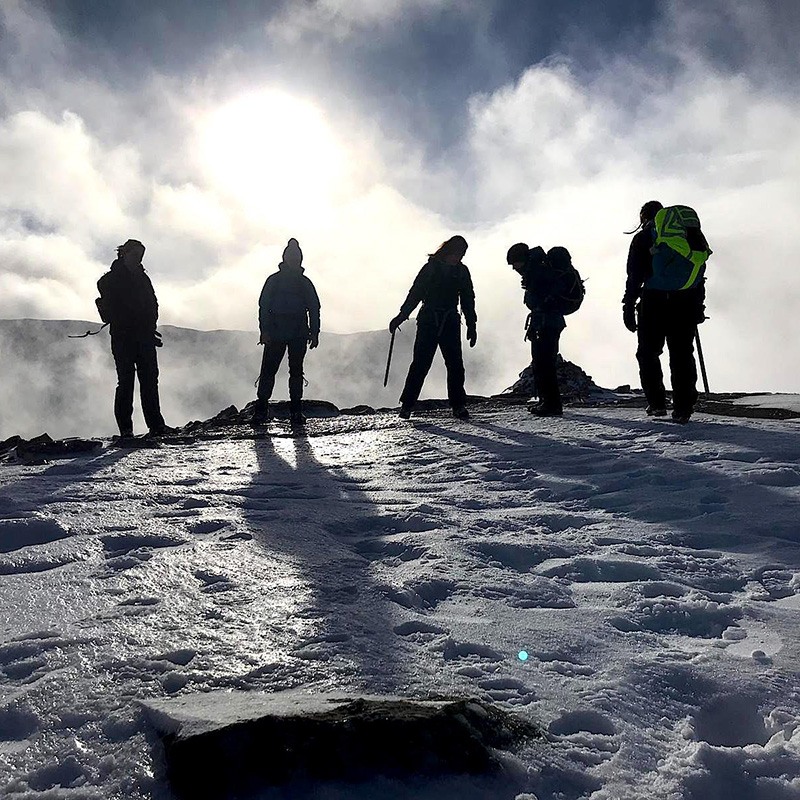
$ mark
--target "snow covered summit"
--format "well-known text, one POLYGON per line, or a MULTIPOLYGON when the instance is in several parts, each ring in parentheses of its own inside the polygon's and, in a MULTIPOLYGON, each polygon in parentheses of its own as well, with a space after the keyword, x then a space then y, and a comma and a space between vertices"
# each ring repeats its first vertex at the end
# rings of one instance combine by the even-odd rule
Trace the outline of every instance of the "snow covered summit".
POLYGON ((570 409, 564 419, 534 419, 520 408, 483 408, 468 425, 436 412, 407 423, 383 413, 311 420, 303 436, 278 423, 261 438, 210 438, 152 449, 102 449, 35 465, 3 464, 0 473, 0 795, 35 800, 170 798, 160 741, 141 702, 198 697, 208 691, 393 694, 404 697, 464 696, 495 704, 547 730, 547 740, 529 742, 491 783, 467 776, 373 780, 358 784, 268 790, 262 797, 389 798, 592 798, 800 798, 800 556, 798 432, 797 422, 699 416, 686 428, 643 418, 640 408, 570 409))

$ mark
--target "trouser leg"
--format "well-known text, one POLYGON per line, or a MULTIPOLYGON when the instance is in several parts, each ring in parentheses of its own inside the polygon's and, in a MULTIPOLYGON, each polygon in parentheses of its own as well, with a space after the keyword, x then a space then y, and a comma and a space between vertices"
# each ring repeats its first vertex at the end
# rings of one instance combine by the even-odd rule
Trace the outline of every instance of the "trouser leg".
POLYGON ((654 408, 666 408, 666 396, 660 359, 666 339, 666 330, 664 322, 664 311, 655 304, 650 304, 643 298, 639 311, 637 332, 638 344, 636 356, 639 364, 639 371, 641 384, 649 405, 654 408))
POLYGON ((531 343, 531 348, 535 382, 538 397, 542 404, 552 409, 561 409, 562 405, 557 376, 557 360, 560 335, 561 331, 555 328, 545 328, 534 333, 531 343))
POLYGON ((680 415, 691 415, 698 396, 696 385, 697 381, 697 370, 694 355, 694 338, 696 329, 694 321, 678 314, 674 319, 667 336, 667 345, 669 353, 671 382, 673 393, 673 403, 674 411, 680 415))
POLYGON ((446 366, 448 399, 453 409, 463 408, 466 402, 465 381, 465 372, 461 342, 461 325, 459 316, 452 314, 446 321, 439 339, 439 346, 446 366))
POLYGON ((291 339, 288 344, 289 388, 290 406, 292 411, 300 411, 303 392, 303 366, 304 360, 307 350, 307 341, 305 338, 291 339))
POLYGON ((438 331, 436 325, 422 324, 418 321, 412 361, 407 376, 404 388, 400 398, 402 405, 410 407, 417 401, 425 379, 430 368, 437 348, 438 340, 438 331))
POLYGON ((148 343, 139 343, 137 350, 136 367, 138 376, 143 416, 150 431, 163 429, 165 424, 160 408, 158 385, 159 372, 155 345, 148 343))
POLYGON ((133 410, 133 399, 135 375, 135 354, 134 343, 121 337, 112 337, 111 341, 112 353, 114 359, 117 376, 117 384, 115 392, 114 411, 116 422, 121 433, 133 432, 133 424, 132 418, 133 410))
POLYGON ((287 346, 285 342, 271 342, 268 344, 264 345, 264 349, 258 385, 257 396, 260 401, 268 401, 271 397, 274 387, 275 377, 286 350, 287 346))

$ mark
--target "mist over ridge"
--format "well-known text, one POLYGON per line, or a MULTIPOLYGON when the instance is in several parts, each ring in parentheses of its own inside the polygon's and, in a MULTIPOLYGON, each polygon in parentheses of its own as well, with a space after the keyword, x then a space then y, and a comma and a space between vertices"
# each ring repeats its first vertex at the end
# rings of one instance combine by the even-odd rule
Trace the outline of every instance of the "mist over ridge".
MULTIPOLYGON (((117 432, 112 411, 116 379, 107 330, 81 340, 67 337, 98 329, 100 323, 81 320, 0 320, 0 360, 3 377, 0 387, 0 440, 16 434, 28 437, 44 432, 56 437, 109 435, 117 432)), ((164 346, 159 352, 161 406, 168 424, 181 425, 193 419, 206 419, 231 404, 240 408, 254 399, 262 352, 256 332, 229 330, 204 331, 161 324, 164 346)), ((322 332, 319 349, 310 352, 305 362, 307 384, 304 393, 305 398, 327 400, 342 408, 362 404, 378 407, 396 407, 411 357, 413 320, 396 335, 390 380, 386 388, 382 384, 390 336, 386 330, 343 334, 322 332)), ((489 347, 464 350, 469 394, 490 394, 500 392, 515 381, 527 362, 523 359, 516 369, 499 364, 489 347)), ((446 393, 444 364, 437 356, 421 397, 445 397, 446 393)), ((286 362, 277 373, 274 400, 288 398, 286 362)), ((137 390, 134 419, 137 432, 145 432, 137 390)))

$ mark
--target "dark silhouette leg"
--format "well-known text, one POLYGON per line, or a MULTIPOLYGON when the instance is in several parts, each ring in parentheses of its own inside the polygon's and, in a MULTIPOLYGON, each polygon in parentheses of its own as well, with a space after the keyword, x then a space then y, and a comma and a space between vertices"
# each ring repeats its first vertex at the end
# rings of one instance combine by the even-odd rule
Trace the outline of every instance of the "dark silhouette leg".
POLYGON ((303 386, 303 366, 304 360, 307 350, 307 341, 305 338, 291 339, 288 344, 289 387, 290 407, 291 414, 300 414, 302 406, 303 386))
POLYGON ((258 386, 257 396, 260 401, 268 401, 271 397, 274 387, 275 376, 286 351, 287 346, 285 342, 272 342, 264 346, 264 349, 258 386))
POLYGON ((552 410, 561 410, 562 404, 557 375, 557 360, 560 335, 561 331, 555 328, 545 328, 534 333, 531 342, 531 349, 535 383, 537 394, 542 405, 552 410))
POLYGON ((687 416, 691 415, 698 396, 697 389, 697 369, 694 356, 694 339, 696 328, 695 322, 692 316, 693 309, 688 307, 682 296, 675 296, 673 300, 666 339, 670 362, 670 371, 673 394, 673 409, 678 416, 687 416))
POLYGON ((447 373, 447 383, 448 399, 453 409, 463 408, 466 404, 465 381, 465 373, 461 343, 461 329, 460 318, 456 315, 451 315, 446 322, 439 338, 439 344, 446 367, 447 373))
POLYGON ((643 297, 640 305, 637 330, 638 346, 636 355, 639 365, 640 381, 650 408, 666 408, 666 396, 660 359, 666 340, 665 311, 662 304, 654 298, 643 297))
POLYGON ((136 361, 136 366, 139 382, 143 416, 150 431, 161 431, 166 426, 160 409, 158 386, 158 379, 159 373, 156 350, 155 346, 148 343, 139 343, 136 361))
POLYGON ((432 324, 422 324, 418 321, 412 361, 400 399, 403 406, 412 407, 419 397, 424 381, 431 366, 438 344, 438 328, 432 324))
POLYGON ((121 434, 130 434, 133 430, 133 399, 135 375, 135 343, 116 335, 111 341, 112 350, 117 376, 117 385, 115 393, 114 412, 117 424, 121 434))

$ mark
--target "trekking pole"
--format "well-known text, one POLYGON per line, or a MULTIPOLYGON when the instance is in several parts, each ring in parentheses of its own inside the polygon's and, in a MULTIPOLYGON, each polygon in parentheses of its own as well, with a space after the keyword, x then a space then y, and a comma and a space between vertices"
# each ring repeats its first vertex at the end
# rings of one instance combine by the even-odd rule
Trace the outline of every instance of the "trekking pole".
POLYGON ((383 386, 386 387, 388 382, 393 349, 395 338, 395 331, 393 331, 391 335, 391 339, 388 354, 386 368, 384 377, 383 386))
POLYGON ((698 356, 704 388, 706 395, 710 393, 707 375, 705 365, 701 343, 698 329, 696 329, 695 336, 696 345, 697 345, 698 356))

